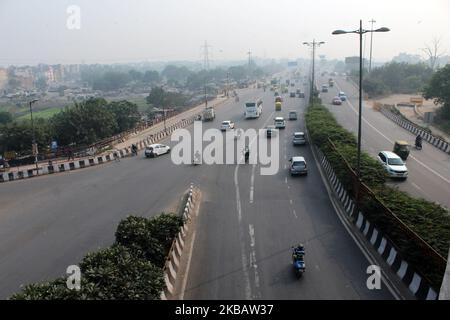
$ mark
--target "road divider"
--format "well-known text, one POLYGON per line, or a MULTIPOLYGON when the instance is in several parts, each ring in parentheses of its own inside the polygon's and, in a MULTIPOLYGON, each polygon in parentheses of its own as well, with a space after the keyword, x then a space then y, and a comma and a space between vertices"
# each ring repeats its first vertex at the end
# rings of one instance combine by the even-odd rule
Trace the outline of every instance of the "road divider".
POLYGON ((198 205, 198 189, 194 188, 192 183, 187 191, 187 195, 184 206, 182 208, 182 215, 184 223, 180 230, 173 241, 167 257, 163 271, 164 273, 164 288, 161 294, 161 300, 167 300, 173 298, 175 295, 175 288, 177 277, 180 267, 180 262, 185 246, 185 241, 189 231, 191 218, 198 205))

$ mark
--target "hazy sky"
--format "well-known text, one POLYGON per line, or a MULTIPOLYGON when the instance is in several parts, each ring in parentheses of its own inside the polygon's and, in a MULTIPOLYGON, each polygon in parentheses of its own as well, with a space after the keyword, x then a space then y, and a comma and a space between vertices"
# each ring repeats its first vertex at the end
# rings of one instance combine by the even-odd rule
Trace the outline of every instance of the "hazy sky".
MULTIPOLYGON (((202 60, 202 51, 201 47, 206 39, 210 45, 211 60, 234 59, 246 59, 249 48, 254 56, 273 58, 310 57, 309 49, 300 43, 314 39, 327 42, 317 52, 329 58, 342 58, 359 53, 357 34, 332 36, 331 32, 336 29, 354 30, 359 28, 359 19, 363 20, 364 28, 370 28, 368 20, 375 19, 374 29, 386 25, 392 32, 374 34, 373 55, 374 60, 385 61, 402 52, 422 54, 421 49, 435 37, 441 38, 442 50, 450 55, 450 0, 278 0, 274 1, 260 0, 57 0, 0 0, 0 64, 73 63, 94 63, 133 62, 147 60, 202 60), (81 29, 69 30, 66 25, 69 15, 66 11, 69 5, 78 5, 81 11, 81 29)), ((366 56, 369 50, 369 41, 366 42, 366 56)))

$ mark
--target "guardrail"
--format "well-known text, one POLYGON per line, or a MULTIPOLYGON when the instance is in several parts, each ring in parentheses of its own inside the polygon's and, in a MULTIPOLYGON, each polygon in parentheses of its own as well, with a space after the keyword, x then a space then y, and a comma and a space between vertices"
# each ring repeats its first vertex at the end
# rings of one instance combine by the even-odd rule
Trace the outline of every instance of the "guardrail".
POLYGON ((380 112, 389 119, 405 129, 416 135, 420 134, 424 140, 445 153, 450 154, 450 144, 445 140, 439 137, 434 136, 432 133, 426 131, 422 128, 416 124, 400 116, 395 114, 389 110, 392 106, 390 105, 384 105, 380 108, 380 112))

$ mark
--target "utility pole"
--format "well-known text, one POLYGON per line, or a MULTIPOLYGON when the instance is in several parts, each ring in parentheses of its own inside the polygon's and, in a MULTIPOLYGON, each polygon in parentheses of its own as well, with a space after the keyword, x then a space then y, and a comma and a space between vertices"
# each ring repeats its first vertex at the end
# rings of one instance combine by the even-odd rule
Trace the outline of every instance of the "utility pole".
POLYGON ((206 39, 203 47, 202 46, 203 50, 203 66, 204 70, 209 70, 210 65, 209 54, 209 48, 212 46, 208 45, 206 39))
POLYGON ((229 73, 227 70, 227 76, 226 91, 226 97, 229 97, 229 73))
POLYGON ((251 58, 251 50, 250 50, 247 52, 248 56, 248 79, 250 82, 250 74, 251 58))
POLYGON ((325 44, 326 43, 322 41, 320 42, 316 42, 314 38, 312 42, 303 42, 303 44, 308 46, 312 47, 312 75, 311 79, 310 98, 310 103, 314 102, 313 101, 314 90, 315 80, 315 48, 323 44, 325 44))
POLYGON ((36 175, 37 173, 38 175, 38 150, 36 140, 34 125, 32 109, 32 104, 38 101, 39 100, 35 99, 29 102, 30 115, 31 117, 32 135, 32 152, 35 158, 36 175))
MULTIPOLYGON (((373 32, 371 32, 370 52, 369 65, 369 73, 371 70, 372 56, 372 52, 373 36, 373 32)), ((377 22, 373 19, 369 21, 371 24, 371 30, 373 30, 373 24, 377 22)))

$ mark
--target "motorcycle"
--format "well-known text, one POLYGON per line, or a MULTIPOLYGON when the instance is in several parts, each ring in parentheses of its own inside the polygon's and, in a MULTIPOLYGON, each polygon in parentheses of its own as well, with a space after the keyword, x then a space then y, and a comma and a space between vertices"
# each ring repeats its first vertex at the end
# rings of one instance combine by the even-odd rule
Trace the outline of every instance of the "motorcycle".
POLYGON ((132 148, 131 151, 131 155, 133 156, 137 156, 138 152, 137 147, 136 148, 132 148))
POLYGON ((245 151, 244 149, 245 163, 247 163, 249 162, 250 151, 248 147, 246 147, 245 151))
POLYGON ((422 142, 420 141, 416 141, 415 144, 415 148, 418 150, 422 150, 422 142))
POLYGON ((306 265, 304 259, 305 252, 304 249, 300 249, 297 247, 292 247, 293 250, 292 255, 292 261, 295 273, 298 278, 302 276, 306 269, 306 265))

